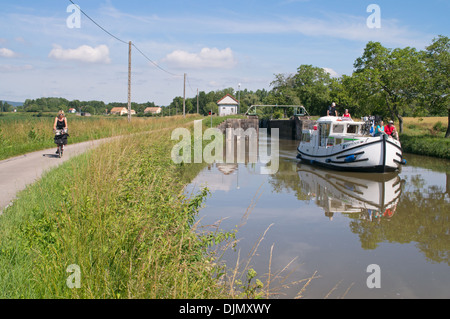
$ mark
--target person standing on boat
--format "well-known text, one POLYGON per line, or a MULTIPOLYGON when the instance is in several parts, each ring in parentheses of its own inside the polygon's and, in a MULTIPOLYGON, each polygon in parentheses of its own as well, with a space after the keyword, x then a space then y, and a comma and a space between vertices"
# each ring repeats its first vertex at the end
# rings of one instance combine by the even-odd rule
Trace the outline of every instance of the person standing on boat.
POLYGON ((397 141, 398 139, 398 133, 394 125, 394 123, 392 120, 387 123, 389 124, 384 127, 384 131, 387 135, 396 139, 397 141))
POLYGON ((351 119, 351 116, 349 112, 348 113, 348 109, 345 109, 343 116, 344 118, 351 119))
POLYGON ((328 108, 327 112, 327 116, 336 116, 336 117, 338 116, 338 112, 337 111, 335 102, 333 102, 328 108))

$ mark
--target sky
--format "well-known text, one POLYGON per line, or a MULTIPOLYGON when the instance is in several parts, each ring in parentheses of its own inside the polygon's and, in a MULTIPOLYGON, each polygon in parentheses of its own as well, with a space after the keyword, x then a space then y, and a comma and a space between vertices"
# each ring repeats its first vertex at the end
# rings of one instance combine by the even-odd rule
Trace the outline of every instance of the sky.
POLYGON ((423 50, 439 35, 450 36, 448 17, 450 10, 450 0, 411 1, 401 0, 333 0, 231 0, 227 1, 205 0, 73 0, 97 25, 81 13, 78 20, 69 0, 20 0, 10 1, 0 0, 0 100, 16 101, 20 102, 41 97, 61 97, 71 100, 101 100, 105 102, 126 102, 128 95, 128 42, 132 40, 132 102, 144 103, 148 101, 167 106, 177 96, 183 96, 184 74, 187 74, 186 97, 195 97, 197 90, 208 92, 230 88, 248 90, 269 89, 276 73, 294 73, 301 64, 309 64, 323 68, 333 76, 351 75, 355 59, 360 57, 368 41, 378 41, 387 48, 412 47, 423 50))

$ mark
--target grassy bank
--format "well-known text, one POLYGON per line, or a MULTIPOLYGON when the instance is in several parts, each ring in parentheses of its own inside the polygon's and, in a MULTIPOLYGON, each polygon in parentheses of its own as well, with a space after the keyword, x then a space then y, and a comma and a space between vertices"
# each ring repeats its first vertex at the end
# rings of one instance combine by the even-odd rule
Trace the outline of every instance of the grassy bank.
POLYGON ((127 136, 102 146, 65 163, 59 168, 48 173, 39 181, 20 194, 19 198, 0 218, 0 298, 213 298, 228 297, 222 286, 218 285, 212 260, 207 252, 207 246, 215 240, 209 235, 199 236, 193 227, 196 214, 207 192, 203 191, 194 198, 188 199, 183 194, 184 185, 203 168, 203 164, 189 165, 175 165, 169 156, 175 142, 170 140, 171 128, 180 127, 180 123, 171 122, 166 129, 153 131, 147 134, 127 136), (70 275, 67 270, 70 265, 78 265, 80 272, 80 288, 69 289, 67 282, 70 275))
MULTIPOLYGON (((53 131, 53 124, 55 115, 47 114, 38 118, 37 114, 19 113, 12 113, 0 117, 0 160, 55 146, 53 140, 54 136, 53 131)), ((70 134, 69 142, 70 144, 108 137, 121 135, 164 128, 169 124, 179 120, 182 116, 174 117, 152 118, 139 118, 133 117, 131 126, 129 124, 126 117, 108 116, 104 116, 82 117, 74 115, 68 115, 69 134, 70 134)), ((186 121, 191 121, 196 118, 202 118, 204 117, 189 115, 186 121)))
POLYGON ((400 138, 404 152, 446 159, 450 159, 450 139, 444 137, 447 126, 447 117, 430 117, 426 118, 404 118, 404 131, 401 135, 400 138))

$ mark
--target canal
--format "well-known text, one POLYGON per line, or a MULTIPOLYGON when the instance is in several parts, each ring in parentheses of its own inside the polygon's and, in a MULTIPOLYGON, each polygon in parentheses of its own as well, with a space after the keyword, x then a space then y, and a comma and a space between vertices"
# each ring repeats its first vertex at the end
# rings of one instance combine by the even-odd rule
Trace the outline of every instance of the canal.
MULTIPOLYGON (((241 163, 211 164, 200 173, 187 188, 187 192, 196 192, 202 187, 207 186, 211 193, 199 215, 200 230, 216 224, 223 231, 237 231, 235 246, 226 248, 221 260, 230 270, 237 269, 244 273, 251 267, 258 273, 258 278, 266 285, 270 277, 270 295, 264 297, 289 299, 298 297, 307 298, 450 298, 450 165, 448 161, 406 154, 407 165, 398 173, 388 174, 361 174, 336 172, 302 164, 295 158, 297 142, 289 140, 280 140, 278 172, 271 174, 261 174, 261 163, 241 163)), ((269 143, 269 139, 260 139, 258 144, 269 143)))

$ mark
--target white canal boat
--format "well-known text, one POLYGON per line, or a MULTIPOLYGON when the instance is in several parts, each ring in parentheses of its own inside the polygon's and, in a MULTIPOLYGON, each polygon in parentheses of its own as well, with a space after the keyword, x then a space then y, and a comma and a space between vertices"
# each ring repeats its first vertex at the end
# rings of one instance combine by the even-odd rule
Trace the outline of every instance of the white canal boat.
POLYGON ((316 123, 312 129, 307 129, 302 131, 302 139, 298 147, 298 158, 307 163, 344 171, 375 172, 392 172, 398 170, 403 162, 401 145, 399 141, 384 134, 379 136, 372 136, 370 132, 370 125, 366 122, 357 122, 350 119, 337 117, 322 117, 316 123))

